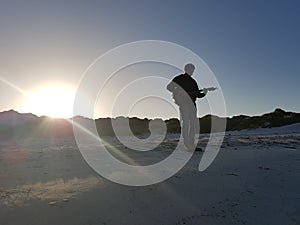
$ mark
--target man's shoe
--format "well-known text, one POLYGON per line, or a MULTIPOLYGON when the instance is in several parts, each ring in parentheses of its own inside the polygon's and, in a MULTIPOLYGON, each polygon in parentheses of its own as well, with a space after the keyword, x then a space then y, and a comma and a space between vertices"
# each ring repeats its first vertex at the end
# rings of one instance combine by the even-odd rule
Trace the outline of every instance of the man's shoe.
POLYGON ((203 152, 203 149, 199 147, 196 147, 195 151, 202 152, 203 152))
POLYGON ((198 152, 203 152, 203 149, 199 147, 189 146, 185 146, 186 151, 191 152, 197 151, 198 152))

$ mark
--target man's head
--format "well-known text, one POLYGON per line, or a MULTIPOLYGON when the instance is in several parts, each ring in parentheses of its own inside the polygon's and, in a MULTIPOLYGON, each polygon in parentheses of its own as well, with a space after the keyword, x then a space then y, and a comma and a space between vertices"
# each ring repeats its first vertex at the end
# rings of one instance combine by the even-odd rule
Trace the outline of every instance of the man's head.
POLYGON ((195 69, 195 66, 193 64, 189 63, 187 64, 186 64, 184 68, 184 72, 189 75, 192 76, 195 69))

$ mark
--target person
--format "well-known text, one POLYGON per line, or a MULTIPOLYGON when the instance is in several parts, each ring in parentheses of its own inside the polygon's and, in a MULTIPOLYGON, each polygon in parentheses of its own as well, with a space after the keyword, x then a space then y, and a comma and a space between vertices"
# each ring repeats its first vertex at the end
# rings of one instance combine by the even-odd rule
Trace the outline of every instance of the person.
POLYGON ((199 133, 199 121, 197 118, 197 114, 196 99, 205 97, 208 91, 207 89, 199 90, 197 82, 192 78, 195 68, 193 64, 189 63, 184 66, 184 74, 177 75, 167 86, 167 90, 173 93, 173 97, 175 102, 179 107, 181 127, 181 134, 183 138, 184 145, 188 151, 202 151, 201 148, 196 148, 195 141, 195 137, 197 130, 199 133))

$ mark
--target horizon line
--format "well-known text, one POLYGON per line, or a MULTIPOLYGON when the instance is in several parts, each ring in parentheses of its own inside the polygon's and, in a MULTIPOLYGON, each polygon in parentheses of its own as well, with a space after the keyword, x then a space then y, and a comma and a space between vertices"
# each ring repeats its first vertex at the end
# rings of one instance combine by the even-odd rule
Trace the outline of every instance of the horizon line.
MULTIPOLYGON (((11 111, 15 112, 19 114, 30 114, 39 118, 46 117, 52 119, 73 119, 77 117, 81 117, 87 119, 93 120, 106 119, 111 119, 124 118, 128 118, 130 119, 135 118, 143 120, 145 119, 150 120, 154 120, 159 119, 164 121, 174 119, 180 120, 178 119, 180 118, 172 117, 165 119, 157 117, 158 118, 150 118, 146 117, 142 118, 137 116, 128 117, 130 116, 122 116, 122 115, 115 117, 108 117, 91 118, 81 115, 77 115, 70 117, 55 117, 44 115, 37 115, 31 112, 20 112, 14 109, 10 109, 8 110, 0 111, 0 113, 10 112, 11 111)), ((259 116, 257 115, 248 115, 242 114, 231 116, 223 117, 216 115, 210 114, 206 114, 201 117, 196 117, 198 118, 202 118, 208 116, 213 116, 217 117, 221 119, 223 118, 232 119, 233 117, 244 116, 252 117, 253 116, 259 116)), ((273 111, 260 114, 261 117, 262 115, 274 112, 277 110, 281 110, 288 113, 298 113, 300 112, 287 111, 281 108, 275 108, 273 111)))

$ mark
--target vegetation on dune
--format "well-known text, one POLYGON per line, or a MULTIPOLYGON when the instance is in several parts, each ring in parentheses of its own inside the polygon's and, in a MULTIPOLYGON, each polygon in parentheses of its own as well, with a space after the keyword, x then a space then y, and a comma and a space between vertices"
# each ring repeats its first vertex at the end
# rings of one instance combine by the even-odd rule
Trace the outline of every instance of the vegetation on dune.
MULTIPOLYGON (((15 138, 28 137, 26 136, 37 137, 73 137, 73 127, 69 120, 61 119, 54 119, 47 117, 38 117, 32 114, 22 114, 12 110, 0 113, 0 139, 15 138)), ((272 112, 264 114, 260 116, 251 116, 241 115, 230 118, 222 118, 212 115, 207 115, 199 118, 200 126, 200 133, 207 133, 211 132, 211 128, 212 120, 217 125, 214 129, 213 132, 221 131, 217 124, 223 124, 226 122, 226 131, 261 128, 268 128, 282 126, 300 122, 300 113, 287 112, 279 108, 272 112)), ((178 119, 172 118, 164 121, 161 119, 148 119, 118 117, 119 118, 101 118, 94 121, 90 119, 78 116, 72 119, 83 126, 86 123, 95 122, 98 133, 103 136, 111 136, 116 135, 112 124, 117 124, 118 134, 125 135, 129 134, 125 127, 129 124, 131 132, 135 135, 146 135, 150 133, 149 124, 152 129, 158 131, 166 124, 167 132, 170 133, 180 133, 180 123, 178 119)))

